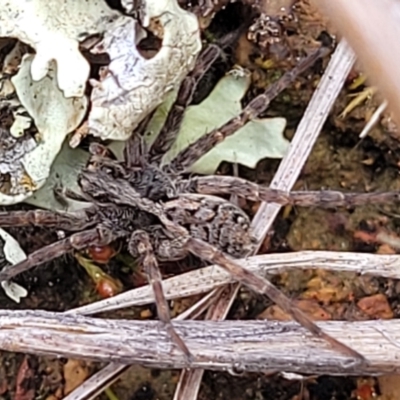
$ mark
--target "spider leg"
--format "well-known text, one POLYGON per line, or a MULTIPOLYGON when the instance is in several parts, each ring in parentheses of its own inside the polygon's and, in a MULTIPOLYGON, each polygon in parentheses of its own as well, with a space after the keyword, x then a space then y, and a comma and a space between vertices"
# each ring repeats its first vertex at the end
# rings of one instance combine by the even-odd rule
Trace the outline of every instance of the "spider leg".
POLYGON ((141 121, 136 129, 126 142, 124 149, 124 159, 127 166, 129 168, 143 164, 143 160, 147 160, 148 156, 148 150, 145 143, 144 138, 144 134, 147 126, 149 122, 154 114, 155 110, 145 118, 141 121))
POLYGON ((74 234, 67 238, 56 242, 42 248, 28 255, 26 259, 9 267, 4 268, 0 273, 0 281, 8 280, 19 274, 37 266, 50 261, 63 255, 64 254, 74 250, 82 250, 90 245, 97 244, 102 239, 98 229, 91 229, 74 234))
POLYGON ((229 194, 234 193, 241 197, 254 201, 258 201, 271 202, 283 205, 311 206, 330 207, 349 207, 370 204, 376 204, 400 202, 400 192, 396 191, 369 193, 345 193, 338 191, 329 190, 319 191, 304 191, 288 192, 259 185, 241 178, 228 176, 204 176, 182 181, 178 185, 178 190, 186 192, 188 191, 205 194, 229 194))
POLYGON ((158 316, 161 321, 165 325, 166 329, 172 340, 185 355, 190 363, 193 357, 186 345, 182 339, 175 330, 171 321, 168 304, 163 291, 162 284, 162 278, 150 239, 148 233, 142 230, 138 230, 133 233, 129 242, 128 248, 133 257, 139 256, 142 260, 143 266, 149 282, 151 285, 153 290, 158 316))
POLYGON ((43 226, 52 227, 63 230, 72 231, 80 231, 94 224, 97 221, 89 221, 86 215, 79 211, 76 213, 69 213, 55 212, 36 209, 38 210, 16 211, 6 211, 0 212, 0 227, 20 227, 33 225, 34 226, 43 226))
POLYGON ((184 79, 179 89, 177 97, 159 134, 149 150, 149 159, 150 163, 155 163, 159 164, 164 154, 169 150, 175 139, 179 131, 186 108, 190 103, 198 83, 214 62, 218 57, 220 53, 219 47, 215 45, 210 45, 201 53, 192 72, 184 79))
POLYGON ((312 321, 299 309, 293 303, 293 302, 269 281, 255 274, 250 272, 242 267, 232 258, 208 243, 198 239, 190 238, 187 243, 189 251, 195 255, 212 263, 217 264, 228 272, 238 281, 244 284, 256 292, 266 295, 273 301, 283 310, 290 315, 305 328, 309 330, 315 336, 325 340, 336 350, 361 362, 366 362, 365 358, 360 354, 348 346, 340 342, 331 336, 327 334, 312 321))
POLYGON ((239 115, 233 118, 221 127, 214 130, 206 134, 183 150, 174 158, 166 168, 175 172, 184 172, 199 159, 227 137, 233 134, 251 120, 257 117, 266 110, 271 101, 284 90, 294 82, 298 75, 302 73, 312 66, 316 60, 328 54, 329 50, 325 47, 321 47, 303 59, 291 70, 287 72, 277 81, 268 87, 264 93, 259 95, 250 102, 239 115))

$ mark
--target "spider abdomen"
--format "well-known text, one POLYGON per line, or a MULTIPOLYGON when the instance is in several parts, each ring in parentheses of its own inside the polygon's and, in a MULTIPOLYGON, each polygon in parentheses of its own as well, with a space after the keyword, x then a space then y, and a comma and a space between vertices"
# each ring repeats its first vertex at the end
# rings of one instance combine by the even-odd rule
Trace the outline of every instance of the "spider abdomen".
POLYGON ((180 194, 179 198, 169 201, 165 205, 165 210, 168 216, 173 220, 186 228, 193 237, 203 240, 236 258, 247 256, 254 246, 254 240, 250 231, 250 219, 241 209, 230 202, 224 199, 215 196, 195 194, 180 194))

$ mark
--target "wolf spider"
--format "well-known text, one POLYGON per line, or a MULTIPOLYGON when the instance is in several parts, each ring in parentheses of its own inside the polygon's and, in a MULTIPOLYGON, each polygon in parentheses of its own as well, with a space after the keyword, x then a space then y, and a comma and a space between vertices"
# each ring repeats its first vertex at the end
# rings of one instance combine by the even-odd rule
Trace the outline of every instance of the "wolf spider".
POLYGON ((319 58, 328 54, 328 49, 321 48, 305 58, 292 70, 249 103, 242 113, 220 128, 209 133, 181 152, 165 167, 160 166, 161 157, 171 146, 177 133, 186 105, 190 102, 198 81, 220 52, 215 46, 208 46, 199 58, 195 68, 182 84, 176 101, 159 136, 144 155, 136 152, 141 147, 140 135, 134 134, 125 146, 125 161, 118 161, 109 150, 98 144, 91 144, 91 159, 80 175, 79 179, 82 195, 65 191, 64 195, 89 201, 91 205, 82 211, 74 213, 53 212, 42 210, 0 212, 0 227, 33 225, 48 226, 72 232, 70 236, 31 253, 25 260, 0 272, 0 281, 9 279, 23 271, 56 258, 68 252, 79 251, 95 245, 105 245, 117 240, 126 239, 128 251, 134 256, 140 258, 154 293, 158 315, 174 343, 187 356, 190 366, 191 352, 176 332, 170 319, 168 304, 163 293, 158 262, 182 259, 190 253, 213 264, 217 264, 229 272, 236 280, 257 292, 267 296, 313 334, 328 341, 332 347, 359 362, 365 361, 362 355, 325 333, 301 311, 295 307, 291 300, 266 279, 244 269, 236 259, 250 254, 255 247, 255 241, 251 234, 249 217, 239 208, 230 202, 212 194, 232 192, 233 187, 236 194, 258 201, 273 201, 282 203, 303 204, 320 197, 322 204, 345 205, 358 203, 356 198, 333 192, 327 197, 315 193, 312 199, 301 194, 293 195, 276 191, 233 177, 211 176, 185 179, 184 174, 191 165, 218 143, 264 111, 272 99, 294 81, 297 76, 311 66, 319 58))

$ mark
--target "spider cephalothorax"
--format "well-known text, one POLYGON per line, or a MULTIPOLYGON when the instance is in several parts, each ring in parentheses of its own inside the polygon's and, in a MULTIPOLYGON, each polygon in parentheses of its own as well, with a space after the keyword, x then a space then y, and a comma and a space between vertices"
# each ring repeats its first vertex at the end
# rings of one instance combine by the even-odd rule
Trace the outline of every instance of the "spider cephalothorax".
MULTIPOLYGON (((95 201, 99 201, 103 204, 116 204, 124 209, 138 201, 138 208, 144 208, 140 215, 141 220, 147 219, 148 223, 139 225, 145 230, 147 226, 152 227, 161 223, 160 219, 156 221, 154 216, 164 214, 170 220, 175 222, 186 229, 189 234, 216 246, 221 250, 234 257, 240 258, 248 255, 253 248, 254 242, 250 232, 250 219, 241 209, 230 202, 219 197, 192 193, 178 192, 174 183, 167 173, 152 165, 147 164, 140 170, 135 167, 128 167, 125 163, 106 159, 102 162, 96 156, 96 169, 91 167, 81 173, 79 181, 83 192, 95 201)), ((184 258, 189 251, 183 246, 180 256, 174 255, 173 260, 184 258)), ((155 249, 166 248, 159 244, 160 238, 154 238, 158 245, 155 249)), ((167 256, 160 252, 158 259, 167 260, 167 256)), ((176 255, 178 249, 174 249, 176 255)))

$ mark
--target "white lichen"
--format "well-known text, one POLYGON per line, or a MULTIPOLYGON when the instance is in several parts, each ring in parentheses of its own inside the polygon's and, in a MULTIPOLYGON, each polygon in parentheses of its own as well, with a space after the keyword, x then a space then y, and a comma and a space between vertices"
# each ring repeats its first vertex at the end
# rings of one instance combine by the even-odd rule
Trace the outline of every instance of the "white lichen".
POLYGON ((45 77, 52 61, 55 60, 57 65, 57 81, 60 88, 66 97, 78 97, 83 96, 89 74, 89 65, 78 49, 79 42, 91 35, 104 32, 114 20, 119 19, 120 13, 109 8, 104 0, 95 0, 78 1, 73 0, 0 0, 0 36, 16 38, 35 49, 36 54, 31 65, 32 80, 37 81, 45 77))
MULTIPOLYGON (((0 194, 0 204, 5 205, 16 204, 31 196, 33 192, 43 186, 49 174, 53 162, 59 152, 67 134, 74 130, 82 121, 86 113, 88 102, 86 97, 74 98, 65 98, 63 94, 58 87, 56 80, 57 70, 54 64, 50 65, 46 76, 41 81, 33 81, 30 74, 31 65, 34 55, 26 55, 23 59, 18 73, 12 79, 20 104, 32 119, 38 131, 36 140, 28 135, 10 146, 10 150, 2 153, 0 159, 0 175, 8 174, 11 186, 6 194, 3 190, 0 194)), ((20 136, 24 123, 28 125, 28 120, 24 121, 20 118, 16 118, 11 129, 15 136, 20 136)), ((2 137, 3 141, 13 141, 11 133, 9 138, 2 137)), ((1 104, 5 106, 5 100, 1 104)))
MULTIPOLYGON (((4 257, 7 262, 13 265, 22 261, 26 259, 26 255, 22 249, 17 241, 9 234, 0 228, 0 236, 4 245, 0 252, 4 253, 4 257)), ((5 292, 7 296, 19 304, 21 298, 25 297, 29 294, 26 289, 12 281, 2 281, 0 284, 5 292)))

